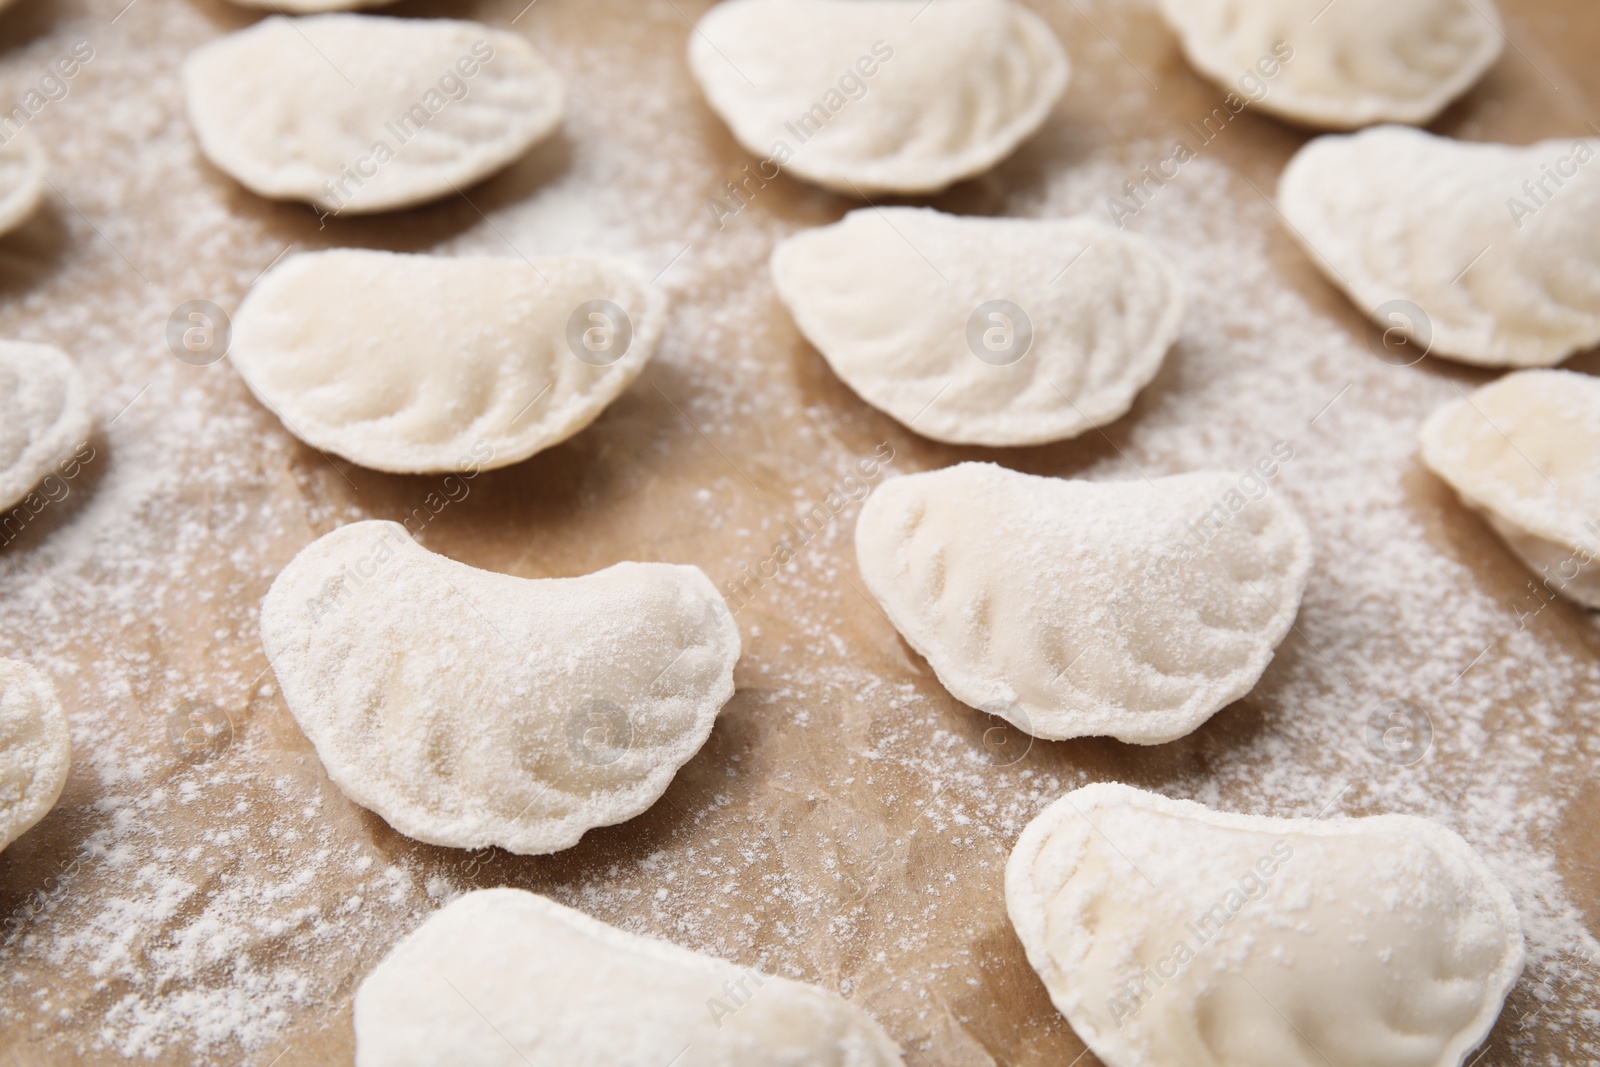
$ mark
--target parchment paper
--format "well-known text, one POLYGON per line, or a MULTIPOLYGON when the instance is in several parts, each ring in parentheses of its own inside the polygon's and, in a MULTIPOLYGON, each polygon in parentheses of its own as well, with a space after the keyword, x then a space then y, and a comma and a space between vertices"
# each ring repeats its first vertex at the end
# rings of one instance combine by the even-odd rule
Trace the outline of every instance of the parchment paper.
MULTIPOLYGON (((1537 950, 1479 1065, 1595 1062, 1600 789, 1592 775, 1600 629, 1567 604, 1524 605, 1527 576, 1493 535, 1415 462, 1414 429, 1434 406, 1492 377, 1433 360, 1395 368, 1368 350, 1363 320, 1294 248, 1265 197, 1306 133, 1248 108, 1128 224, 1170 248, 1193 288, 1186 335, 1129 417, 1071 443, 1006 451, 946 447, 918 438, 856 398, 797 334, 764 273, 775 240, 859 205, 780 177, 722 223, 708 205, 749 160, 702 102, 681 57, 704 0, 404 1, 382 14, 470 17, 523 32, 561 68, 573 90, 565 133, 466 195, 403 214, 319 221, 309 207, 260 201, 199 158, 183 115, 178 63, 197 44, 255 20, 256 12, 201 0, 21 0, 0 18, 0 102, 22 98, 79 39, 96 54, 29 122, 53 158, 51 193, 39 219, 0 243, 0 334, 59 344, 83 365, 95 389, 96 459, 0 553, 0 654, 30 660, 54 678, 74 727, 74 772, 55 812, 0 856, 0 1062, 337 1064, 351 1060, 350 996, 370 966, 454 892, 501 884, 544 892, 612 923, 844 992, 881 1020, 915 1065, 1093 1065, 1027 965, 1003 911, 1002 865, 1023 824, 1067 788, 1111 778, 1237 810, 1285 814, 1414 812, 1442 819, 1482 849, 1517 894, 1537 950), (473 565, 531 577, 583 574, 626 558, 697 563, 720 585, 760 569, 787 522, 820 503, 832 517, 796 560, 747 598, 738 686, 710 741, 650 812, 550 857, 462 852, 408 841, 334 789, 275 689, 255 628, 259 601, 278 569, 317 535, 353 519, 416 517, 439 480, 366 472, 299 444, 251 398, 226 361, 192 367, 167 347, 167 317, 187 300, 234 308, 251 281, 282 254, 338 245, 526 256, 582 251, 630 257, 674 297, 660 355, 596 425, 561 447, 472 481, 469 495, 412 523, 423 545, 473 565), (949 697, 865 595, 851 547, 859 457, 893 453, 880 478, 980 458, 1043 474, 1121 479, 1212 466, 1242 470, 1280 439, 1297 450, 1277 487, 1303 508, 1317 541, 1317 567, 1296 625, 1258 689, 1187 738, 1151 749, 1101 739, 1034 743, 949 697), (1432 742, 1418 763, 1385 761, 1364 739, 1373 711, 1401 697, 1426 710, 1432 742)), ((1191 72, 1149 3, 1031 0, 1071 52, 1074 83, 1042 132, 995 171, 931 200, 945 211, 1006 214, 1093 213, 1219 104, 1223 93, 1191 72)), ((1485 80, 1432 127, 1458 137, 1515 141, 1595 135, 1600 9, 1579 0, 1504 3, 1510 47, 1485 80)))

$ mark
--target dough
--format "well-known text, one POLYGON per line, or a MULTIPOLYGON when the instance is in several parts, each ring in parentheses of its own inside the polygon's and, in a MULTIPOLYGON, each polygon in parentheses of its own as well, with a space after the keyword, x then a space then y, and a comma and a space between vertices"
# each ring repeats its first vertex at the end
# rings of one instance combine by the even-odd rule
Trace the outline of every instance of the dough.
POLYGON ((1161 0, 1162 13, 1177 34, 1189 63, 1222 88, 1266 111, 1303 124, 1335 129, 1352 129, 1378 122, 1425 124, 1473 85, 1497 59, 1504 45, 1500 17, 1491 0, 1224 0, 1161 0))
POLYGON ((410 19, 348 14, 326 14, 293 18, 270 18, 199 48, 185 62, 183 72, 188 110, 201 148, 211 162, 263 197, 307 201, 334 213, 383 211, 422 203, 461 189, 503 168, 561 126, 565 87, 555 71, 521 36, 469 21, 410 19))
POLYGON ((68 357, 53 346, 15 341, 0 341, 0 512, 8 511, 50 472, 71 457, 77 447, 87 439, 91 426, 85 380, 68 357))
POLYGON ((854 210, 837 224, 805 231, 780 243, 771 260, 777 290, 801 329, 844 381, 869 403, 927 437, 954 444, 1030 445, 1070 438, 1122 416, 1158 370, 1182 323, 1184 299, 1174 271, 1151 242, 1084 219, 1016 219, 949 216, 923 207, 854 210))
POLYGON ((581 258, 539 260, 411 255, 346 249, 294 256, 269 272, 248 295, 234 318, 230 357, 256 396, 305 442, 373 469, 404 473, 496 468, 521 461, 580 432, 637 377, 653 353, 665 318, 665 298, 625 265, 581 258))
POLYGON ((1488 1033, 1524 964, 1520 919, 1511 897, 1473 849, 1452 831, 1426 819, 1403 815, 1315 820, 1227 814, 1119 784, 1103 783, 1076 790, 1053 803, 1024 830, 1006 867, 1006 901, 1012 924, 1055 1003, 1105 1067, 1458 1067, 1488 1033))
POLYGON ((364 521, 342 526, 303 549, 275 580, 262 607, 262 639, 287 703, 335 782, 352 800, 376 812, 399 832, 428 843, 466 848, 494 845, 526 855, 570 848, 590 828, 624 822, 649 808, 709 736, 718 712, 734 693, 733 669, 741 651, 740 631, 708 578, 695 566, 625 562, 583 577, 532 580, 484 571, 438 556, 417 545, 398 522, 364 521))
POLYGON ((844 194, 934 192, 993 167, 1040 127, 1068 83, 1068 58, 1048 28, 1036 15, 1007 0, 750 0, 733 0, 715 5, 699 22, 689 42, 689 65, 711 105, 746 149, 763 159, 743 181, 745 197, 783 170, 844 194))
POLYGON ((889 618, 955 697, 1045 739, 1105 734, 1133 744, 1156 744, 1183 736, 1253 687, 1294 620, 1311 563, 1310 535, 1294 508, 1260 476, 1201 471, 1145 481, 1089 482, 1026 475, 987 463, 965 463, 942 470, 893 478, 881 484, 863 504, 855 536, 860 573, 889 618))
POLYGON ((1436 411, 1421 430, 1422 458, 1431 469, 1454 488, 1469 507, 1481 512, 1519 558, 1541 576, 1541 585, 1588 607, 1600 609, 1600 379, 1584 374, 1558 370, 1530 370, 1509 374, 1436 411))
POLYGON ((71 753, 68 725, 52 683, 42 674, 24 662, 0 658, 0 849, 4 849, 49 813, 59 797, 69 774, 71 753))
POLYGON ((566 1067, 901 1067, 899 1049, 872 1018, 831 991, 769 975, 615 928, 535 894, 509 887, 470 892, 434 914, 365 978, 353 1001, 357 1067, 566 1067))
POLYGON ((231 0, 242 7, 270 9, 281 14, 297 15, 349 10, 382 6, 395 2, 395 0, 231 0))
POLYGON ((1328 277, 1383 328, 1396 327, 1425 351, 1481 366, 1545 366, 1600 343, 1600 161, 1600 140, 1551 140, 1524 147, 1462 142, 1403 127, 1380 127, 1349 136, 1325 136, 1306 144, 1291 161, 1280 180, 1279 204, 1292 232, 1328 277))
MULTIPOLYGON (((9 233, 25 223, 36 211, 43 198, 46 182, 46 159, 43 151, 34 135, 25 127, 14 132, 0 147, 0 234, 9 233)), ((8 5, 0 0, 0 9, 8 5)))

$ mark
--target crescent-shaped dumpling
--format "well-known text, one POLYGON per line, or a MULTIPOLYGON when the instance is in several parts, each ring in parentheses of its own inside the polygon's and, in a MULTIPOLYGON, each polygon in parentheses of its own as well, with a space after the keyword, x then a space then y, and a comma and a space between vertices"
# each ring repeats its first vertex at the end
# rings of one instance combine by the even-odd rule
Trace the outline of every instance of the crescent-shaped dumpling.
POLYGON ((1476 82, 1500 55, 1505 41, 1499 16, 1491 0, 1160 0, 1164 17, 1178 34, 1185 56, 1197 70, 1255 107, 1303 124, 1334 129, 1352 129, 1382 121, 1423 125, 1476 82))
POLYGON ((474 22, 398 18, 353 14, 323 14, 292 18, 274 17, 200 47, 185 60, 183 74, 188 112, 202 151, 212 163, 261 196, 310 202, 332 213, 384 211, 419 204, 456 191, 503 168, 560 127, 565 92, 560 76, 521 36, 474 22))
POLYGON ((697 23, 689 45, 689 65, 711 105, 746 149, 764 158, 757 179, 775 178, 778 168, 845 194, 934 192, 995 166, 1041 125, 1067 85, 1069 67, 1064 51, 1041 19, 1009 0, 742 0, 717 4, 697 23))
POLYGON ((511 887, 469 892, 433 914, 363 980, 354 999, 355 1067, 591 1067, 901 1067, 899 1048, 870 1016, 838 995, 819 987, 766 974, 616 928, 541 896, 511 887))
POLYGON ((1296 510, 1261 475, 1202 472, 1138 481, 1102 483, 1031 476, 986 463, 965 463, 942 470, 893 478, 881 484, 863 504, 855 535, 860 574, 890 620, 954 696, 1045 739, 1107 734, 1130 743, 1155 744, 1183 736, 1254 686, 1294 621, 1311 562, 1310 537, 1296 510))
POLYGON ((70 770, 71 746, 67 722, 52 683, 42 674, 24 662, 0 658, 0 851, 45 817, 60 797, 70 770))
POLYGON ((1103 783, 1075 790, 1056 801, 1023 830, 1006 867, 1006 905, 1016 932, 1057 1007, 1105 1067, 1459 1067, 1489 1032, 1525 962, 1520 916, 1508 892, 1468 843, 1438 823, 1407 815, 1319 819, 1229 815, 1120 784, 1103 783))
POLYGON ((26 127, 16 130, 0 147, 0 234, 8 233, 25 223, 36 211, 42 200, 46 183, 46 159, 42 148, 26 127))
POLYGON ((260 8, 274 10, 281 14, 299 15, 352 10, 383 6, 396 0, 230 0, 234 3, 247 8, 260 8))
POLYGON ((1185 300, 1174 270, 1148 240, 1088 220, 958 217, 923 208, 894 207, 856 210, 834 225, 805 231, 780 243, 770 263, 778 291, 800 328, 842 379, 865 400, 924 436, 951 443, 999 446, 1030 445, 1070 438, 1126 414, 1139 390, 1153 378, 1181 327, 1185 300))
POLYGON ((65 353, 51 346, 17 341, 0 341, 0 512, 9 509, 27 496, 30 490, 71 455, 88 438, 91 423, 85 379, 65 353))
POLYGON ((303 549, 272 583, 261 612, 262 640, 286 701, 334 781, 352 800, 380 814, 394 829, 424 842, 466 848, 497 845, 515 853, 547 853, 571 847, 587 829, 626 821, 650 807, 709 736, 718 712, 734 692, 733 669, 741 648, 739 629, 709 579, 695 566, 627 562, 578 578, 526 579, 475 569, 417 546, 397 522, 365 521, 342 526, 303 549))
POLYGON ((665 297, 623 264, 580 258, 536 260, 411 255, 346 249, 293 256, 261 278, 233 320, 230 358, 257 397, 302 441, 372 469, 406 473, 496 468, 522 460, 581 431, 638 376, 653 353, 664 322, 665 297))
POLYGON ((1421 432, 1422 459, 1473 509, 1480 511, 1515 554, 1537 574, 1545 588, 1591 608, 1600 609, 1600 378, 1562 370, 1529 370, 1512 373, 1440 408, 1426 421, 1421 432))
POLYGON ((1463 142, 1404 127, 1379 127, 1348 136, 1330 135, 1311 141, 1294 156, 1279 182, 1279 205, 1290 229, 1327 276, 1384 329, 1396 329, 1414 342, 1416 350, 1487 366, 1548 366, 1600 342, 1600 164, 1594 164, 1600 139, 1550 140, 1523 147, 1463 142))

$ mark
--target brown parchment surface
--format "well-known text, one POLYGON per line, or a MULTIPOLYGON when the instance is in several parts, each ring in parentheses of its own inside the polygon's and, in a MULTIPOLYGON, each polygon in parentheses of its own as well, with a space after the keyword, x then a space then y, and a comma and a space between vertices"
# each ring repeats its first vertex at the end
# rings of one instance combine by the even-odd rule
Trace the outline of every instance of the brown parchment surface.
MULTIPOLYGON (((1123 477, 1188 469, 1161 441, 1197 341, 1186 338, 1128 418, 1076 441, 1006 452, 943 446, 917 437, 857 399, 796 332, 764 273, 773 240, 858 205, 781 177, 718 230, 705 202, 750 159, 702 103, 681 57, 704 0, 558 0, 396 4, 383 14, 472 17, 528 35, 572 84, 567 130, 499 177, 422 210, 321 223, 309 208, 259 200, 200 159, 183 115, 178 63, 192 47, 257 19, 255 11, 198 0, 21 0, 0 17, 0 100, 19 99, 78 38, 92 41, 96 56, 31 123, 54 162, 42 215, 0 244, 0 335, 53 342, 74 355, 95 387, 96 457, 67 497, 0 552, 0 654, 35 661, 59 686, 77 741, 72 777, 55 812, 0 856, 0 914, 15 917, 0 962, 0 1062, 340 1064, 353 1056, 349 1000, 362 975, 451 892, 504 884, 548 893, 607 921, 845 992, 881 1020, 916 1065, 1096 1063, 1049 1002, 1004 917, 1002 865, 1025 820, 1068 787, 1109 778, 1243 809, 1314 815, 1317 803, 1238 786, 1350 748, 1340 811, 1431 810, 1495 740, 1452 741, 1451 690, 1432 694, 1438 750, 1409 769, 1362 763, 1361 723, 1389 693, 1368 679, 1471 668, 1473 650, 1518 628, 1512 610, 1449 648, 1386 628, 1386 615, 1314 575, 1299 621, 1258 690, 1179 742, 1143 749, 1102 739, 1030 744, 949 697, 864 595, 851 544, 853 504, 738 615, 745 643, 736 692, 708 742, 652 810, 551 857, 464 852, 411 842, 338 794, 277 693, 258 641, 255 612, 272 577, 304 544, 344 521, 411 516, 439 481, 368 472, 300 445, 252 399, 226 361, 197 368, 176 361, 162 335, 173 307, 200 298, 232 311, 251 281, 281 253, 344 245, 530 256, 579 249, 629 254, 673 292, 674 309, 658 359, 591 429, 521 465, 484 474, 421 529, 423 545, 476 566, 532 577, 579 575, 627 558, 697 563, 720 585, 765 558, 785 522, 832 492, 857 458, 888 444, 900 473, 981 457, 1039 474, 1123 477), (1298 710, 1288 680, 1348 692, 1349 726, 1314 743, 1284 726, 1298 710), (226 729, 201 760, 171 735, 191 707, 226 729), (1372 632, 1345 640, 1359 614, 1372 613, 1372 632), (228 996, 247 1025, 228 1033, 228 996)), ((948 211, 1003 214, 1086 160, 1126 151, 1127 175, 1221 101, 1220 91, 1190 72, 1150 4, 1031 0, 1072 54, 1074 82, 1042 132, 995 171, 929 201, 948 211)), ((1392 433, 1399 456, 1443 383, 1477 386, 1492 376, 1438 363, 1395 369, 1364 353, 1362 318, 1314 271, 1258 200, 1307 133, 1249 110, 1207 152, 1207 166, 1226 168, 1281 277, 1358 350, 1285 411, 1239 407, 1209 428, 1239 469, 1349 384, 1341 405, 1300 453, 1338 456, 1343 435, 1392 433)), ((1500 866, 1510 879, 1554 880, 1592 933, 1600 928, 1599 789, 1590 775, 1600 629, 1559 603, 1540 611, 1531 638, 1565 674, 1546 729, 1557 755, 1523 806, 1544 803, 1544 828, 1500 866)), ((1432 126, 1457 137, 1518 142, 1591 134, 1600 82, 1600 8, 1580 0, 1503 3, 1510 46, 1486 79, 1432 126)), ((1540 1012, 1595 992, 1595 966, 1576 959, 1519 983, 1480 1065, 1592 1061, 1595 1032, 1539 1026, 1540 1012)), ((1499 602, 1517 597, 1527 577, 1486 528, 1411 461, 1401 489, 1430 549, 1499 602)), ((1320 569, 1362 566, 1335 526, 1312 517, 1320 569)), ((1517 670, 1486 653, 1509 715, 1528 701, 1517 670)), ((1309 457, 1282 484, 1304 506, 1319 494, 1309 457)), ((1195 300, 1250 301, 1220 275, 1195 300)), ((1419 572, 1394 588, 1401 599, 1441 581, 1419 572)))

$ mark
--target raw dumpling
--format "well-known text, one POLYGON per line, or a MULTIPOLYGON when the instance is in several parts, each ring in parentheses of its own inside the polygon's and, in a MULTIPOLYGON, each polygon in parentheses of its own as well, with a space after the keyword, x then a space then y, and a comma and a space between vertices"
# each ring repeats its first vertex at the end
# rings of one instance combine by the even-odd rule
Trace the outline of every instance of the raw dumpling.
POLYGON ((293 18, 273 17, 207 44, 188 57, 183 69, 187 106, 200 146, 211 162, 263 197, 308 201, 332 213, 385 211, 429 201, 471 184, 503 168, 560 127, 564 106, 564 85, 554 70, 521 36, 469 21, 408 19, 348 14, 326 14, 293 18))
POLYGON ((26 497, 29 491, 59 465, 68 460, 89 435, 91 425, 85 380, 68 356, 52 346, 15 341, 0 341, 0 511, 8 510, 26 497))
POLYGON ((1498 58, 1504 42, 1500 18, 1491 0, 1160 0, 1164 17, 1178 34, 1186 57, 1198 71, 1266 111, 1312 126, 1349 130, 1377 122, 1424 124, 1473 85, 1498 58))
POLYGON ((67 723, 53 685, 45 676, 24 662, 0 658, 0 850, 5 848, 38 822, 51 810, 62 792, 69 773, 71 749, 67 723))
POLYGON ((282 14, 298 15, 376 7, 395 2, 395 0, 280 0, 231 0, 236 4, 250 8, 265 8, 274 10, 282 14))
POLYGON ((1259 476, 1201 472, 1143 481, 1100 483, 1026 475, 987 463, 965 463, 942 470, 894 478, 881 484, 863 504, 855 536, 860 572, 888 617, 954 696, 1045 739, 1107 734, 1130 743, 1155 744, 1183 736, 1253 687, 1294 620, 1311 563, 1310 535, 1296 511, 1259 476))
POLYGON ((1436 411, 1421 428, 1422 458, 1431 469, 1451 485, 1468 506, 1480 511, 1518 557, 1541 576, 1545 587, 1588 607, 1600 609, 1600 378, 1556 369, 1514 372, 1436 411))
POLYGON ((1025 219, 956 217, 925 208, 895 207, 853 211, 837 224, 805 231, 780 243, 771 260, 777 289, 801 329, 843 380, 868 402, 928 438, 953 443, 999 446, 1038 444, 1072 437, 1122 416, 1159 368, 1182 323, 1184 300, 1172 267, 1149 241, 1084 219, 1025 219))
POLYGON ((411 255, 345 249, 293 256, 267 274, 243 302, 233 322, 230 357, 257 397, 307 443, 373 469, 405 473, 494 468, 516 463, 581 431, 638 376, 654 351, 664 320, 665 297, 622 264, 579 258, 539 260, 411 255))
POLYGON ((535 894, 509 887, 470 892, 434 914, 366 977, 353 1001, 357 1067, 574 1067, 900 1067, 900 1050, 873 1019, 831 991, 746 968, 613 927, 535 894))
POLYGON ((1453 832, 1429 820, 1403 815, 1318 820, 1225 814, 1119 784, 1090 785, 1061 797, 1025 828, 1006 867, 1006 903, 1016 932, 1057 1007, 1105 1067, 1458 1067, 1489 1032, 1523 966, 1525 953, 1518 912, 1509 894, 1473 849, 1453 832))
POLYGON ((1600 149, 1600 140, 1551 140, 1524 147, 1462 142, 1403 127, 1380 127, 1349 136, 1326 136, 1309 142, 1292 159, 1281 178, 1278 201, 1290 228, 1324 273, 1384 329, 1396 328, 1423 350, 1472 364, 1517 367, 1551 365, 1600 342, 1600 167, 1586 167, 1600 149))
POLYGON ((695 566, 626 562, 583 577, 533 580, 489 572, 438 556, 417 545, 397 522, 365 521, 342 526, 303 549, 272 584, 261 610, 262 639, 287 703, 334 781, 352 800, 380 814, 394 829, 424 842, 466 848, 497 845, 515 853, 547 853, 570 847, 590 828, 624 822, 649 808, 709 736, 718 712, 734 692, 733 669, 741 648, 739 629, 708 578, 695 566))
POLYGON ((746 149, 764 159, 752 180, 764 183, 782 170, 845 194, 934 192, 986 170, 1007 156, 1042 124, 1068 82, 1068 59, 1047 26, 1035 15, 1009 0, 733 0, 715 5, 699 22, 689 44, 689 65, 711 105, 746 149))
MULTIPOLYGON (((36 211, 43 197, 46 181, 46 161, 43 151, 34 137, 26 128, 20 128, 0 146, 0 234, 11 232, 29 219, 36 211)), ((0 8, 7 6, 0 0, 0 8)))

